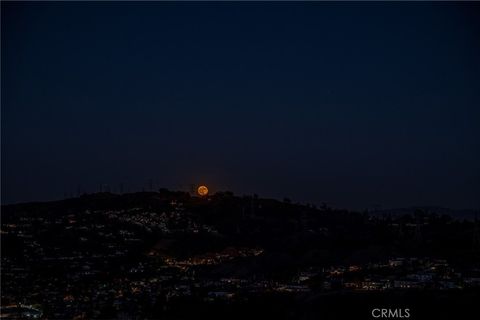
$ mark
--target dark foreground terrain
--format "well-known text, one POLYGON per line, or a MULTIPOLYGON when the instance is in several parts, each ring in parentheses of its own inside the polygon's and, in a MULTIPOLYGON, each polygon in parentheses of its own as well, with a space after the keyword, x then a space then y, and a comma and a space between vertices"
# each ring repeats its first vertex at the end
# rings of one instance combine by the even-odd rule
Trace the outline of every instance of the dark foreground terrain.
POLYGON ((256 318, 305 319, 375 319, 373 309, 396 309, 395 318, 428 319, 470 319, 477 311, 480 289, 480 264, 478 226, 477 221, 468 221, 419 209, 411 214, 369 214, 292 203, 287 199, 280 201, 259 198, 255 195, 238 197, 228 192, 201 198, 162 189, 158 192, 148 192, 120 195, 101 193, 55 202, 2 206, 1 244, 2 252, 2 318, 86 319, 189 319, 193 318, 240 319, 256 318))

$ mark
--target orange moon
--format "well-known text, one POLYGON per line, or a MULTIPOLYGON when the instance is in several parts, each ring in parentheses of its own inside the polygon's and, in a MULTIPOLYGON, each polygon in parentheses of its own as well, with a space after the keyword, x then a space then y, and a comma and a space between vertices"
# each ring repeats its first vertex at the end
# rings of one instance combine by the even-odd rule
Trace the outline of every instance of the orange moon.
POLYGON ((197 191, 200 196, 205 196, 207 195, 209 191, 207 187, 203 185, 202 185, 198 187, 197 191))

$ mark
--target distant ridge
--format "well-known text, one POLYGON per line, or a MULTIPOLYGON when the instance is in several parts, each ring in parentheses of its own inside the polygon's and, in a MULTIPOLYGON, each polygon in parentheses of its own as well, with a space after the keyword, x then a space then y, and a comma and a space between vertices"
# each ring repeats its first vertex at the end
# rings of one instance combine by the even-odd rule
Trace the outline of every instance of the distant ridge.
POLYGON ((453 209, 441 207, 433 206, 413 206, 411 207, 388 209, 377 210, 369 212, 370 214, 375 216, 392 215, 405 215, 409 214, 412 215, 416 213, 425 213, 451 216, 453 218, 461 220, 474 220, 476 217, 480 219, 480 210, 466 209, 453 209))

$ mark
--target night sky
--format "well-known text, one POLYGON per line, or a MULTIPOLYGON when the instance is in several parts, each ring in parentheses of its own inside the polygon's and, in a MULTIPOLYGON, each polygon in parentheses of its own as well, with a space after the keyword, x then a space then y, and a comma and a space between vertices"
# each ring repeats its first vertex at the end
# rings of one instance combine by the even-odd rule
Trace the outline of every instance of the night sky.
POLYGON ((125 191, 142 190, 151 178, 155 186, 187 190, 189 184, 206 183, 213 191, 230 190, 239 195, 256 193, 260 196, 319 204, 325 202, 337 207, 360 209, 380 205, 384 208, 423 205, 478 209, 480 205, 480 3, 474 3, 189 3, 2 3, 1 82, 2 96, 2 203, 59 199, 81 191, 98 192, 100 184, 109 184, 112 191, 119 190, 121 182, 125 191))

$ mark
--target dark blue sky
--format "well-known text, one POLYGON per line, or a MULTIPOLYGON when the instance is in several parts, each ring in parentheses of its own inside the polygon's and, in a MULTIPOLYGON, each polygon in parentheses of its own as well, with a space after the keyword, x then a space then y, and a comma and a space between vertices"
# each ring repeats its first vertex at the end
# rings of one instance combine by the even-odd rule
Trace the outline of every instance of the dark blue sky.
POLYGON ((289 197, 295 201, 320 203, 325 201, 340 207, 363 208, 378 204, 387 207, 418 205, 437 205, 456 208, 480 208, 480 4, 476 3, 166 3, 2 3, 2 203, 62 198, 65 192, 76 192, 78 184, 88 191, 96 191, 101 183, 138 190, 151 178, 162 187, 177 188, 193 183, 205 183, 215 190, 231 190, 238 194, 253 193, 268 197, 289 197))

